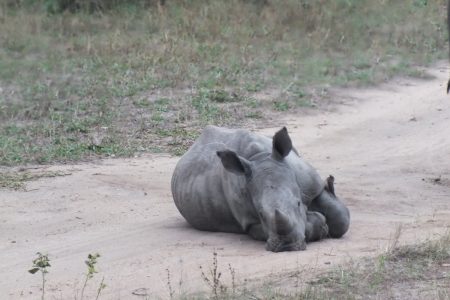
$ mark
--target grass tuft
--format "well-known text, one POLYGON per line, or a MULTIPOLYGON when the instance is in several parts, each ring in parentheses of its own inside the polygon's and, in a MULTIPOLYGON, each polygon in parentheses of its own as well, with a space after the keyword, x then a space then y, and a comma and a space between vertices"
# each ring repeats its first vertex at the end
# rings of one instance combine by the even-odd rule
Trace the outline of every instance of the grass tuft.
POLYGON ((0 188, 12 189, 13 190, 24 190, 25 188, 26 182, 43 178, 62 176, 66 176, 71 174, 71 173, 56 171, 42 171, 36 172, 20 171, 16 172, 10 171, 0 171, 0 188))

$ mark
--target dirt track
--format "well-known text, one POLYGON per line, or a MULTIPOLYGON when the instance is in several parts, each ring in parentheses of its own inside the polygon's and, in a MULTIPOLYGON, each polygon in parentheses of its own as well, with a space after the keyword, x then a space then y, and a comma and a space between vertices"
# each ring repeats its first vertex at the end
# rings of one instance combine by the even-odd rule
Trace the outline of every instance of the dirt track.
POLYGON ((175 292, 192 292, 206 287, 200 276, 200 265, 207 269, 211 266, 213 250, 217 252, 224 283, 229 284, 228 262, 236 271, 236 280, 241 281, 247 278, 262 278, 266 276, 286 276, 286 272, 310 268, 317 271, 351 258, 377 254, 388 246, 398 224, 402 224, 401 243, 412 243, 429 238, 435 238, 450 226, 450 97, 444 94, 448 71, 442 67, 430 72, 437 78, 425 81, 399 79, 385 86, 363 90, 341 90, 336 93, 342 103, 335 112, 311 116, 289 117, 279 123, 279 127, 260 131, 272 135, 280 126, 287 125, 294 144, 304 157, 316 167, 324 178, 329 174, 336 176, 336 192, 344 199, 352 214, 351 228, 344 238, 309 244, 306 252, 270 253, 264 250, 264 244, 243 235, 200 232, 189 227, 175 208, 170 194, 170 178, 178 158, 165 155, 154 155, 133 159, 117 159, 70 166, 53 166, 46 169, 68 171, 72 175, 44 179, 28 183, 26 192, 0 190, 0 299, 35 299, 39 297, 40 277, 27 272, 37 251, 49 252, 52 266, 48 275, 48 299, 72 299, 80 291, 87 253, 102 253, 98 267, 100 271, 87 288, 89 296, 94 294, 102 275, 108 287, 103 291, 103 299, 140 299, 131 292, 141 288, 146 288, 150 298, 160 297, 164 299, 169 297, 166 268, 170 270, 171 283, 175 292))

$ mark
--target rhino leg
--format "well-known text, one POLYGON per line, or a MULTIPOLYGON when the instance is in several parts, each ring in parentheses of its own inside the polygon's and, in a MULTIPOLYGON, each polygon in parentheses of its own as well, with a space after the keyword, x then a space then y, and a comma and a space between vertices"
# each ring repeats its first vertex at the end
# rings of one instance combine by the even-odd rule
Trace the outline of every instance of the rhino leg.
POLYGON ((261 241, 267 241, 268 237, 261 224, 254 224, 249 227, 248 233, 253 239, 261 241))
POLYGON ((329 232, 328 227, 326 223, 326 219, 323 214, 320 213, 315 211, 310 211, 306 212, 307 221, 306 226, 306 241, 309 242, 317 241, 326 237, 327 237, 329 232))
POLYGON ((329 236, 333 238, 339 238, 343 236, 347 231, 349 227, 350 221, 350 214, 348 209, 336 196, 334 192, 334 188, 333 181, 334 179, 331 175, 327 180, 325 188, 319 196, 313 199, 308 209, 312 211, 316 211, 319 212, 325 216, 328 227, 329 232, 329 236))

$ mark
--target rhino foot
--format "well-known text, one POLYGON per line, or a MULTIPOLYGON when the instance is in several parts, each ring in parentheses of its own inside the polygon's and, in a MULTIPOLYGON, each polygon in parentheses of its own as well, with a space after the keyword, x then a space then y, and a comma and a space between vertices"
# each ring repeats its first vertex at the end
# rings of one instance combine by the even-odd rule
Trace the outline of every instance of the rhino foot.
POLYGON ((327 237, 329 233, 329 229, 327 224, 326 222, 326 218, 321 213, 313 211, 308 211, 306 215, 307 217, 306 232, 306 241, 309 242, 317 241, 321 239, 323 239, 327 237))

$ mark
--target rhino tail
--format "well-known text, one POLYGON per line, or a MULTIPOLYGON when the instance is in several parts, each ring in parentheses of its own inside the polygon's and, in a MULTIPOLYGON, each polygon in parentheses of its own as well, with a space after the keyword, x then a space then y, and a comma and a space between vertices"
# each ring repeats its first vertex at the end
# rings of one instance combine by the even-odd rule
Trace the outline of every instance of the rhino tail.
POLYGON ((330 175, 329 176, 326 180, 325 189, 329 192, 334 196, 337 196, 335 195, 334 184, 334 176, 330 175))

